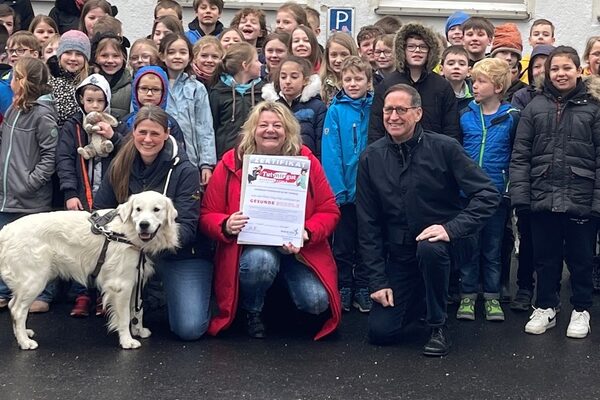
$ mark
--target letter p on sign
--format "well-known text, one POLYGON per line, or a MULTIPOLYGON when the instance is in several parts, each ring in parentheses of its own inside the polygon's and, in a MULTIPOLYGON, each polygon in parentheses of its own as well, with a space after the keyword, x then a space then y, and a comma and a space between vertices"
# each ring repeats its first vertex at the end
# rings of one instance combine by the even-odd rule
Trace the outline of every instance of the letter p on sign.
POLYGON ((349 33, 351 35, 353 34, 354 12, 354 8, 329 8, 328 13, 328 34, 340 31, 349 33))

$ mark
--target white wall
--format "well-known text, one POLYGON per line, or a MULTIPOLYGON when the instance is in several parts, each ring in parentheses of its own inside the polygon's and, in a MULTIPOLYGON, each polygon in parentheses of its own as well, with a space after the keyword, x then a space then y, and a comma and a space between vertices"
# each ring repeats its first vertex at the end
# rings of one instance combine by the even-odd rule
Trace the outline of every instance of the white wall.
MULTIPOLYGON (((595 14, 598 10, 594 10, 593 3, 600 3, 596 0, 531 0, 533 5, 532 19, 545 18, 554 22, 557 28, 556 32, 557 44, 571 45, 582 52, 587 38, 592 35, 600 35, 600 25, 595 14)), ((156 0, 114 0, 111 2, 119 8, 118 18, 123 22, 125 35, 132 41, 140 37, 148 35, 152 27, 153 11, 156 0)), ((373 23, 382 16, 374 13, 378 0, 308 0, 308 4, 322 12, 322 31, 325 32, 326 16, 327 9, 334 6, 355 7, 356 23, 356 31, 362 26, 373 23)), ((402 21, 419 20, 443 32, 445 21, 445 17, 435 18, 401 17, 402 21)), ((54 1, 41 0, 32 0, 36 13, 48 14, 54 1)), ((520 27, 526 51, 531 51, 526 42, 531 21, 513 21, 520 27)), ((221 19, 226 26, 237 10, 226 8, 221 19)), ((184 7, 184 25, 192 20, 194 16, 191 7, 184 7)), ((274 25, 275 19, 275 11, 267 11, 267 21, 269 25, 274 25)), ((326 34, 321 34, 320 42, 324 42, 326 34)), ((492 20, 495 24, 505 22, 500 20, 492 20)))

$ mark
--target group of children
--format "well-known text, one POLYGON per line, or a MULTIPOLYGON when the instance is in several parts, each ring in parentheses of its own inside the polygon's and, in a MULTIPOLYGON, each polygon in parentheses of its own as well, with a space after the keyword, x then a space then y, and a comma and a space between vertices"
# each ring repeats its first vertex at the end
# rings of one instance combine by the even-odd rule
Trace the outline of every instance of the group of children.
MULTIPOLYGON (((5 30, 6 53, 0 56, 0 116, 3 120, 1 153, 0 227, 24 214, 65 207, 70 210, 91 210, 94 194, 113 157, 83 160, 75 149, 88 143, 82 120, 91 111, 109 112, 121 122, 117 127, 102 125, 99 133, 114 143, 115 154, 141 106, 153 104, 169 113, 170 134, 184 145, 190 161, 201 171, 201 185, 208 185, 215 165, 225 152, 237 145, 239 131, 253 106, 263 100, 280 102, 289 107, 301 125, 302 140, 321 161, 341 212, 341 220, 331 241, 338 268, 342 308, 369 312, 371 305, 369 283, 358 253, 355 199, 357 166, 361 154, 369 143, 384 136, 382 108, 385 90, 398 82, 413 85, 422 97, 423 128, 461 140, 468 155, 487 173, 505 199, 477 237, 465 242, 467 256, 456 263, 451 285, 459 297, 457 319, 474 320, 477 295, 483 291, 485 317, 489 320, 505 320, 501 301, 508 296, 508 278, 513 243, 511 207, 517 207, 520 242, 518 280, 519 289, 509 306, 517 311, 530 309, 534 288, 534 244, 539 243, 540 217, 531 218, 535 197, 517 205, 509 200, 509 170, 524 168, 525 174, 548 177, 551 167, 526 166, 526 156, 511 165, 514 143, 522 143, 528 156, 557 139, 548 133, 548 144, 522 139, 546 127, 548 116, 525 112, 541 97, 556 105, 558 124, 590 96, 579 75, 599 75, 600 37, 591 37, 583 57, 589 64, 583 73, 577 52, 565 46, 554 47, 554 25, 546 19, 534 20, 528 41, 533 49, 530 57, 524 56, 521 35, 516 25, 507 23, 495 27, 488 19, 457 12, 448 18, 443 36, 418 23, 401 24, 397 18, 387 17, 359 30, 356 41, 344 31, 330 34, 323 48, 317 40, 320 33, 319 11, 293 3, 285 3, 277 11, 274 29, 270 32, 265 13, 258 8, 241 8, 226 29, 220 19, 224 6, 223 0, 194 0, 195 19, 184 28, 181 5, 174 0, 159 0, 154 11, 154 22, 148 36, 131 43, 122 34, 122 23, 113 16, 114 8, 105 0, 84 1, 78 27, 60 35, 56 21, 44 15, 35 16, 27 31, 12 31, 17 15, 10 7, 0 5, 0 43, 5 30)), ((572 337, 585 337, 589 331, 588 283, 579 286, 581 300, 575 306, 572 318, 588 323, 571 328, 572 337)), ((552 299, 538 305, 526 330, 531 333, 543 333, 541 317, 551 316, 558 304, 552 299)), ((572 140, 596 144, 596 113, 592 119, 566 119, 574 128, 592 132, 587 136, 572 140)), ((91 303, 90 293, 79 286, 73 316, 86 316, 91 303)), ((538 278, 538 291, 557 294, 557 264, 548 266, 554 281, 538 278)), ((49 286, 32 310, 46 311, 53 292, 49 286)), ((584 267, 572 269, 573 280, 586 280, 588 258, 584 267)), ((578 166, 572 167, 572 179, 595 178, 578 166)), ((0 306, 5 306, 10 293, 0 285, 0 306)))

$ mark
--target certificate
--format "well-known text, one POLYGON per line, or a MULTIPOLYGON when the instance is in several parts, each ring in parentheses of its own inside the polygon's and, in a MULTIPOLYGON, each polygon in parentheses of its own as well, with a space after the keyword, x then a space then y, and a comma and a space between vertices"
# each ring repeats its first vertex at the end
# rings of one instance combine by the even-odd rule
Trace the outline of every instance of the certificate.
POLYGON ((305 157, 297 156, 281 156, 245 155, 243 161, 242 186, 240 203, 243 214, 249 217, 248 222, 238 235, 237 244, 280 246, 290 243, 297 247, 302 247, 304 226, 306 201, 310 167, 310 160, 305 157))

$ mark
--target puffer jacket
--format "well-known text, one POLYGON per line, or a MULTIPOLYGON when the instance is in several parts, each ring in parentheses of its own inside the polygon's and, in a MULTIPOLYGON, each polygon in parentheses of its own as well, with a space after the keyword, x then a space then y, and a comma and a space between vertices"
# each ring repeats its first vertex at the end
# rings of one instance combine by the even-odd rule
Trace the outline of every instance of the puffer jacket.
POLYGON ((510 191, 512 204, 519 210, 529 209, 533 212, 558 212, 580 217, 600 214, 600 78, 594 77, 583 82, 579 81, 575 89, 566 95, 561 95, 550 82, 545 82, 543 92, 535 97, 522 112, 517 131, 510 167, 511 182, 510 191))
POLYGON ((334 98, 327 112, 323 131, 322 148, 322 163, 329 183, 334 193, 338 205, 355 203, 357 169, 360 156, 366 147, 370 110, 373 99, 372 93, 367 93, 364 97, 357 99, 352 99, 342 90, 334 98))
POLYGON ((401 28, 396 35, 394 42, 394 48, 396 59, 396 70, 389 75, 376 87, 371 113, 369 131, 369 144, 386 135, 383 123, 383 113, 384 95, 387 89, 393 85, 403 83, 414 87, 420 94, 422 101, 423 116, 420 122, 424 129, 455 138, 460 142, 459 110, 454 92, 450 84, 441 76, 433 72, 434 68, 440 63, 440 46, 438 38, 432 30, 417 23, 408 23, 401 28), (404 48, 407 40, 410 35, 421 36, 429 48, 427 55, 427 62, 418 81, 413 81, 407 66, 404 48))
POLYGON ((543 89, 544 74, 540 74, 537 78, 534 78, 532 69, 536 58, 543 56, 547 57, 551 53, 555 46, 547 45, 539 45, 534 47, 529 62, 527 69, 527 79, 529 85, 520 89, 512 95, 511 103, 514 107, 520 110, 523 110, 535 96, 537 92, 543 89))
POLYGON ((8 110, 3 120, 0 147, 0 180, 3 184, 0 188, 0 212, 17 213, 33 213, 50 211, 52 203, 52 188, 51 177, 55 170, 55 154, 58 135, 57 117, 52 96, 48 94, 38 98, 30 110, 26 111, 19 110, 11 106, 8 110))
POLYGON ((318 74, 312 74, 308 83, 304 88, 300 96, 289 103, 281 96, 276 91, 273 83, 265 84, 262 89, 262 98, 269 101, 277 101, 288 106, 294 114, 300 124, 302 140, 303 144, 307 146, 320 161, 321 159, 321 141, 325 116, 327 112, 327 108, 320 97, 321 82, 318 74))
MULTIPOLYGON (((128 131, 132 129, 138 112, 142 106, 139 101, 137 94, 137 90, 141 78, 148 74, 152 74, 158 77, 161 81, 163 90, 162 97, 158 106, 164 110, 166 110, 168 94, 169 92, 169 83, 167 74, 161 67, 155 66, 144 66, 137 71, 133 81, 131 93, 131 104, 132 112, 123 118, 123 121, 127 127, 128 131)), ((172 115, 168 114, 168 118, 170 135, 174 137, 179 142, 185 146, 183 134, 179 125, 172 115)))
POLYGON ((184 72, 177 77, 169 90, 166 111, 176 119, 183 133, 185 144, 185 148, 191 163, 199 168, 213 168, 216 164, 215 134, 213 128, 213 120, 207 92, 204 85, 184 72))
POLYGON ((117 120, 121 121, 130 112, 131 92, 132 85, 131 84, 132 77, 128 69, 123 66, 123 69, 111 76, 105 74, 100 70, 99 72, 106 78, 110 85, 112 94, 111 103, 111 113, 117 120))
POLYGON ((463 146, 466 152, 488 175, 500 193, 506 193, 508 189, 510 160, 515 133, 519 118, 519 112, 508 103, 502 103, 496 113, 485 116, 478 102, 472 101, 462 114, 460 120, 463 137, 463 146))
POLYGON ((211 90, 209 96, 213 120, 216 147, 217 159, 221 159, 224 153, 230 149, 236 147, 239 137, 240 130, 254 105, 262 100, 261 91, 264 84, 260 78, 256 79, 248 84, 240 84, 236 83, 232 76, 227 74, 222 74, 215 86, 211 90))

